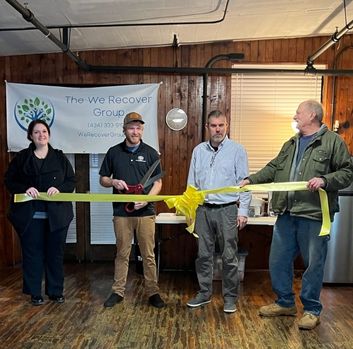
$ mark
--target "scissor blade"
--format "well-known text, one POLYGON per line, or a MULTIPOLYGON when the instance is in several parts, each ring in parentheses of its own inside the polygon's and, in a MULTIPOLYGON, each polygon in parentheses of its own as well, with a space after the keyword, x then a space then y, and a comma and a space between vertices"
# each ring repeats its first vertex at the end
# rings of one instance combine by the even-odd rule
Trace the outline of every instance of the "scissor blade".
POLYGON ((160 161, 160 159, 157 159, 148 170, 141 180, 140 183, 141 185, 145 187, 146 186, 145 184, 150 178, 153 173, 158 165, 159 165, 160 161))
POLYGON ((147 187, 152 184, 156 181, 164 176, 165 172, 163 170, 162 172, 158 174, 151 178, 150 178, 145 182, 144 187, 147 187))

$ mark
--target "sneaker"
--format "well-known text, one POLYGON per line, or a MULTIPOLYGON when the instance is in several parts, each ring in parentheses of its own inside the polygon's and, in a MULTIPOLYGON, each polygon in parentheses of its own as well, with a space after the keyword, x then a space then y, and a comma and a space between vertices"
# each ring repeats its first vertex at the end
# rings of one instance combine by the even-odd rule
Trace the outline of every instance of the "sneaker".
POLYGON ((149 304, 157 308, 161 308, 165 307, 166 304, 165 303, 161 298, 159 294, 158 293, 149 297, 149 304))
POLYGON ((296 306, 290 307, 283 307, 277 304, 278 303, 274 303, 266 306, 262 306, 259 311, 259 315, 269 317, 276 316, 292 316, 296 315, 297 311, 296 306))
POLYGON ((104 307, 105 307, 109 308, 114 306, 115 304, 120 303, 123 299, 123 297, 115 293, 112 293, 109 297, 104 303, 104 307))
POLYGON ((38 306, 44 304, 44 300, 42 296, 33 296, 32 294, 31 299, 31 304, 34 306, 38 306))
POLYGON ((309 330, 314 329, 320 322, 320 317, 313 314, 305 311, 301 319, 299 320, 298 325, 299 329, 304 329, 309 330))
POLYGON ((187 306, 191 307, 192 308, 198 307, 202 305, 207 304, 211 302, 210 298, 206 298, 200 294, 196 294, 198 295, 193 299, 187 302, 187 306))
POLYGON ((61 304, 65 302, 65 297, 62 295, 50 295, 48 296, 49 300, 54 301, 56 303, 57 303, 61 304))
POLYGON ((234 301, 232 300, 225 300, 224 303, 224 312, 227 313, 234 313, 237 309, 234 301))

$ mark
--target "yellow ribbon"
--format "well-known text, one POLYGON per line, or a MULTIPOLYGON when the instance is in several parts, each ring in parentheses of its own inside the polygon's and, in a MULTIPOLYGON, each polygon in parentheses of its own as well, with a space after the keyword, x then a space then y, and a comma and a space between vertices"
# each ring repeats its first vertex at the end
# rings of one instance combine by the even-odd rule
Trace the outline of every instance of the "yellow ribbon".
MULTIPOLYGON (((169 208, 175 208, 178 215, 185 215, 188 226, 187 230, 191 233, 197 236, 194 232, 194 224, 196 216, 196 210, 198 206, 203 204, 206 195, 210 194, 236 192, 257 191, 265 192, 278 191, 294 191, 307 190, 307 182, 284 182, 280 183, 258 184, 247 185, 241 188, 238 186, 232 186, 200 191, 192 186, 187 186, 186 191, 181 195, 146 195, 124 194, 108 194, 86 193, 59 193, 50 197, 46 193, 40 192, 38 197, 34 199, 26 194, 15 194, 14 202, 18 203, 33 200, 56 201, 97 202, 133 202, 146 201, 151 202, 164 201, 169 208)), ((322 213, 322 224, 319 236, 329 235, 331 227, 327 194, 323 189, 319 189, 319 194, 322 213)))
POLYGON ((77 202, 139 202, 146 201, 151 202, 162 201, 175 196, 167 195, 152 195, 120 194, 113 194, 91 193, 60 193, 50 196, 43 192, 39 192, 38 197, 34 199, 30 196, 26 194, 15 194, 14 198, 14 202, 17 203, 29 201, 33 200, 54 201, 77 202))
MULTIPOLYGON (((196 215, 196 210, 199 205, 203 204, 205 197, 205 191, 199 191, 193 186, 189 185, 184 193, 180 196, 176 196, 165 200, 165 202, 169 208, 175 207, 177 215, 184 215, 186 218, 187 226, 186 230, 193 234, 195 237, 199 237, 194 233, 194 226, 196 215)), ((228 192, 230 191, 228 188, 228 192)))

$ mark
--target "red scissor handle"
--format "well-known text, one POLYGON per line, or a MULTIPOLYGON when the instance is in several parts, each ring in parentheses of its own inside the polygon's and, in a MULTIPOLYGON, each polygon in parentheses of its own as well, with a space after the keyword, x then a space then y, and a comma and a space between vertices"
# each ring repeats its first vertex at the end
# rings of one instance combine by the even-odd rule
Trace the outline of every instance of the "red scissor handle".
POLYGON ((128 194, 142 194, 144 188, 142 184, 139 184, 135 185, 127 185, 128 189, 129 190, 125 190, 125 193, 128 194))
MULTIPOLYGON (((139 184, 135 185, 126 185, 128 186, 128 190, 125 190, 125 193, 128 194, 142 194, 144 188, 142 184, 139 184)), ((135 206, 134 202, 130 202, 125 205, 125 211, 129 213, 135 211, 134 204, 135 206)))

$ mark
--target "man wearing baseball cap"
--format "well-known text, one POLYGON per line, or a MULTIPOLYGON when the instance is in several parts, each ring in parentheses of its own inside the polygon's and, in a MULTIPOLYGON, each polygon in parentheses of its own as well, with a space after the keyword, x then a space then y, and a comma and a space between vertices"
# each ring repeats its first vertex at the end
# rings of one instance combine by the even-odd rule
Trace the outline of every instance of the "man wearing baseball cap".
POLYGON ((146 123, 142 120, 142 116, 138 113, 134 112, 131 112, 127 114, 124 119, 124 127, 130 123, 134 122, 138 122, 138 123, 142 124, 146 123))
MULTIPOLYGON (((143 202, 134 202, 133 210, 126 210, 126 203, 119 203, 113 202, 113 219, 117 250, 115 262, 114 282, 112 288, 112 293, 103 305, 109 308, 123 301, 128 271, 131 243, 135 230, 142 258, 146 292, 149 299, 149 304, 160 309, 166 305, 159 295, 154 249, 155 245, 155 212, 153 203, 143 202)), ((100 168, 100 184, 105 187, 113 187, 113 193, 123 193, 128 191, 128 185, 137 185, 155 161, 159 159, 157 151, 142 141, 144 122, 142 116, 136 112, 130 112, 125 116, 123 124, 123 131, 125 135, 125 140, 109 149, 100 168)), ((143 194, 157 195, 160 191, 162 186, 162 180, 158 179, 144 189, 143 194)), ((151 177, 154 177, 162 172, 159 164, 151 177)))

